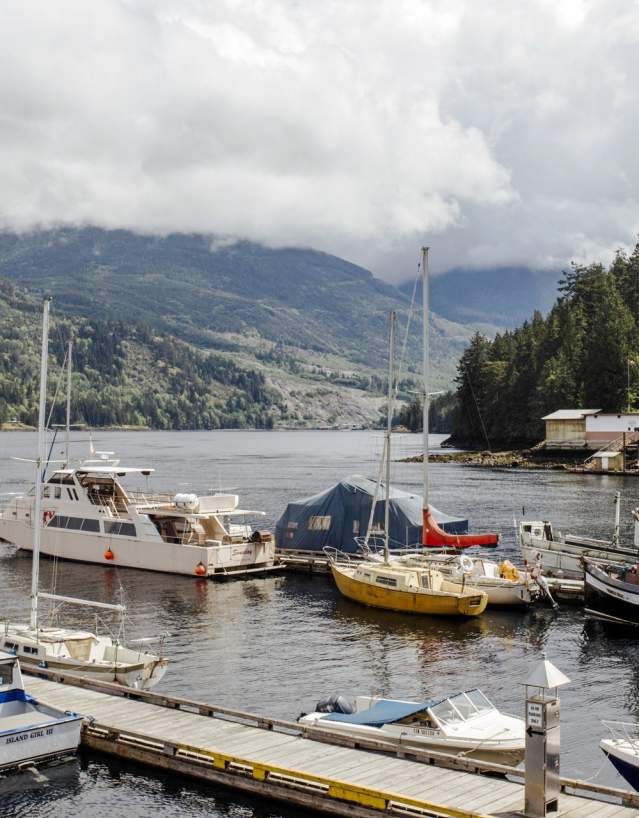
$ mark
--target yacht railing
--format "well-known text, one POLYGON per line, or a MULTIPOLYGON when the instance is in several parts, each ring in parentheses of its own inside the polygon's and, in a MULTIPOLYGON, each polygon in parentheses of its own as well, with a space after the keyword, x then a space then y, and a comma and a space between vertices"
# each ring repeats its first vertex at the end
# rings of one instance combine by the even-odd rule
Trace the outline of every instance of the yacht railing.
POLYGON ((142 505, 159 505, 174 504, 174 496, 168 493, 152 493, 136 490, 127 490, 128 498, 137 504, 142 505))
POLYGON ((614 721, 603 721, 602 724, 610 731, 612 739, 616 741, 621 740, 627 742, 630 747, 635 751, 639 751, 639 725, 634 723, 630 723, 614 721))

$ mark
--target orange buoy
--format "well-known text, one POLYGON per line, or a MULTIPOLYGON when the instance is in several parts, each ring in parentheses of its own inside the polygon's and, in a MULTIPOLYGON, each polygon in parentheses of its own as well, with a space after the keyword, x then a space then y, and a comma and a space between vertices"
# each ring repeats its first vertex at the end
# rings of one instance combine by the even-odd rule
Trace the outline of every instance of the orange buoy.
POLYGON ((110 561, 114 560, 115 556, 113 551, 112 551, 110 547, 108 547, 106 551, 105 551, 103 555, 105 559, 110 561))
POLYGON ((200 561, 196 566, 195 569, 195 574, 199 576, 202 576, 206 574, 207 570, 205 565, 200 561))

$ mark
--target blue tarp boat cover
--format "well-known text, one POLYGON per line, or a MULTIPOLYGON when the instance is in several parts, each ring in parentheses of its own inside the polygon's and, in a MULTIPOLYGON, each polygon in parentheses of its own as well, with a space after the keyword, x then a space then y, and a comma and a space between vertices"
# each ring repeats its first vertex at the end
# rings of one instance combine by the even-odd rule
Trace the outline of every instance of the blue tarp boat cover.
POLYGON ((333 713, 327 715, 321 720, 328 720, 380 728, 386 724, 394 723, 424 710, 439 703, 442 700, 434 700, 423 703, 412 703, 381 699, 369 709, 351 714, 333 713))
MULTIPOLYGON (((349 553, 356 553, 359 548, 356 538, 363 538, 366 533, 376 482, 360 475, 351 475, 329 489, 316 495, 289 503, 285 511, 276 524, 276 543, 278 548, 298 550, 320 551, 327 545, 349 553)), ((391 487, 390 498, 390 547, 397 549, 422 543, 422 497, 391 487)), ((445 532, 453 534, 465 534, 468 529, 468 520, 444 514, 431 506, 436 521, 445 532)), ((385 489, 383 484, 375 508, 372 546, 383 534, 385 489)))

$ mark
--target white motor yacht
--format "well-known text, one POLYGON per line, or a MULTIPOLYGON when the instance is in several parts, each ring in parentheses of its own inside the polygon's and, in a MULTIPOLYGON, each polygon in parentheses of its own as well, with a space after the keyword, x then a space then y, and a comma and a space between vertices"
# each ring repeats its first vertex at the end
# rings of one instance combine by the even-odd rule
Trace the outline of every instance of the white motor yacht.
MULTIPOLYGON (((263 513, 239 510, 237 494, 217 494, 199 497, 194 494, 162 495, 124 489, 121 478, 131 475, 150 475, 154 469, 125 467, 108 452, 98 454, 102 456, 81 461, 75 466, 55 469, 44 482, 42 492, 42 512, 41 553, 62 559, 202 577, 239 571, 267 569, 274 564, 274 541, 270 533, 252 529, 249 525, 235 522, 241 517, 263 513)), ((33 534, 34 498, 32 494, 11 497, 0 514, 0 538, 26 550, 32 550, 33 534)))
POLYGON ((80 741, 82 716, 71 712, 64 712, 42 704, 25 693, 18 659, 14 655, 0 651, 0 772, 6 772, 13 769, 53 760, 75 753, 80 741))
POLYGON ((502 714, 479 689, 475 688, 444 698, 419 702, 361 696, 350 702, 342 697, 334 697, 318 704, 315 712, 300 717, 299 722, 333 733, 364 738, 380 739, 396 744, 408 745, 510 765, 517 765, 523 758, 525 746, 524 721, 516 717, 502 714), (334 709, 342 712, 325 712, 334 709))

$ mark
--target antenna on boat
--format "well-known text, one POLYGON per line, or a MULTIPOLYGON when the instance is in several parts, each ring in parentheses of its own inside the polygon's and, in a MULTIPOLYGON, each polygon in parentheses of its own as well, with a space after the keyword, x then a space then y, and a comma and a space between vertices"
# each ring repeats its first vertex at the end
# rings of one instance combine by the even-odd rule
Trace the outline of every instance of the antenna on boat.
POLYGON ((390 561, 389 548, 390 495, 391 459, 391 443, 393 412, 394 382, 394 349, 396 313, 392 310, 389 315, 389 353, 388 386, 387 427, 385 445, 386 460, 385 501, 384 536, 384 563, 388 565, 390 561))
POLYGON ((43 310, 41 360, 38 427, 34 505, 32 575, 30 628, 37 629, 38 623, 38 594, 39 572, 39 560, 42 519, 42 473, 44 465, 45 430, 46 400, 48 353, 49 315, 51 297, 44 299, 43 310))

